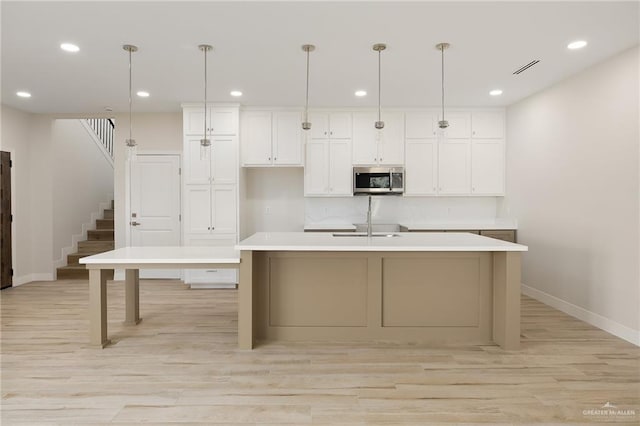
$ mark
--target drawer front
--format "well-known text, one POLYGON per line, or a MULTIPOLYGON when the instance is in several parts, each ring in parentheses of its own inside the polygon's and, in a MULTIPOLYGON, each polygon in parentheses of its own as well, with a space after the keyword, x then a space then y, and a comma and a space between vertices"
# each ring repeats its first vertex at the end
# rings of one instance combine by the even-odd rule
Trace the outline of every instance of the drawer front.
POLYGON ((514 243, 516 242, 516 230, 482 230, 479 234, 488 237, 506 241, 514 243))

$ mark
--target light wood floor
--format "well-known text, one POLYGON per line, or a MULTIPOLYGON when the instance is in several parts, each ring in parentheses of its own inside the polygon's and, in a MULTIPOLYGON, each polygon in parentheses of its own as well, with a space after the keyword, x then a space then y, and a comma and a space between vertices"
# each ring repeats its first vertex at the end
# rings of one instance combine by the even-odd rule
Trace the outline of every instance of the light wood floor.
POLYGON ((403 347, 387 344, 264 344, 252 351, 236 350, 236 290, 190 290, 178 281, 143 281, 141 285, 141 324, 132 328, 123 326, 123 285, 109 282, 109 334, 116 344, 103 350, 88 348, 87 315, 88 286, 86 281, 34 282, 1 292, 2 322, 2 425, 27 424, 151 423, 232 424, 342 424, 346 425, 383 424, 421 425, 439 423, 564 423, 615 422, 640 424, 640 348, 563 314, 529 298, 523 298, 522 321, 523 346, 519 352, 506 352, 495 346, 403 347), (620 410, 635 410, 635 415, 595 415, 583 410, 599 410, 608 401, 620 410))

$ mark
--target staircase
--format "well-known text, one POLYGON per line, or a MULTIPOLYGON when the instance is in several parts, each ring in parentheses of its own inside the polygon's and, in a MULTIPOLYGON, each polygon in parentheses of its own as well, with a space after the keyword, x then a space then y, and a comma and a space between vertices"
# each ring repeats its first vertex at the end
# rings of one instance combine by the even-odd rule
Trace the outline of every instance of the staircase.
MULTIPOLYGON (((96 229, 87 231, 88 240, 78 242, 78 252, 67 255, 67 266, 57 268, 57 280, 67 279, 89 279, 89 272, 85 267, 85 265, 79 264, 79 259, 94 254, 105 252, 114 249, 114 204, 112 200, 111 205, 111 209, 104 210, 103 219, 96 220, 96 229)), ((113 279, 113 271, 107 271, 107 279, 113 279)))

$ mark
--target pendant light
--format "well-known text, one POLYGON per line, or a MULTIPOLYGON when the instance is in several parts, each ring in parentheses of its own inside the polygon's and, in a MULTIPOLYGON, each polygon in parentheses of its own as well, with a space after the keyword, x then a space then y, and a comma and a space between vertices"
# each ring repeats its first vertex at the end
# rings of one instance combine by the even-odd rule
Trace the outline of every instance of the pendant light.
POLYGON ((129 138, 125 140, 126 145, 128 149, 128 159, 135 162, 137 150, 137 144, 135 140, 132 136, 132 53, 138 50, 137 46, 128 44, 122 46, 124 50, 128 52, 129 64, 129 96, 128 100, 129 108, 129 138))
POLYGON ((306 44, 302 46, 302 50, 306 53, 306 91, 305 102, 304 119, 302 123, 302 128, 305 130, 311 130, 312 123, 308 121, 308 110, 309 88, 309 53, 315 50, 315 46, 310 44, 306 44))
POLYGON ((375 129, 384 129, 384 123, 381 119, 381 52, 387 48, 386 44, 382 43, 378 43, 373 45, 373 50, 378 52, 378 119, 375 123, 375 129))
POLYGON ((200 159, 205 160, 209 158, 209 154, 211 142, 207 137, 208 130, 207 123, 207 53, 213 49, 212 45, 202 44, 198 46, 201 51, 203 51, 204 57, 204 116, 203 133, 203 137, 200 141, 200 159))
POLYGON ((444 51, 450 47, 450 43, 440 43, 435 46, 435 48, 441 51, 441 97, 442 113, 441 120, 438 121, 438 125, 440 129, 445 129, 450 125, 446 119, 445 121, 444 108, 445 97, 444 78, 444 51))

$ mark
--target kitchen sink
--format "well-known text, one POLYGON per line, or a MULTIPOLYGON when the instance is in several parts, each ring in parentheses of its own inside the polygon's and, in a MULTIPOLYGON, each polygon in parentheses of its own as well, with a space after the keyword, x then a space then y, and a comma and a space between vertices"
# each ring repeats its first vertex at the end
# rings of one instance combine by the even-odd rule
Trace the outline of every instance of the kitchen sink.
MULTIPOLYGON (((365 232, 340 232, 331 234, 335 237, 367 237, 367 233, 365 232)), ((397 237, 401 236, 401 235, 397 233, 381 232, 375 232, 370 236, 375 237, 397 237)))
MULTIPOLYGON (((400 231, 400 224, 372 224, 372 232, 377 233, 395 233, 400 231)), ((356 227, 356 232, 365 233, 367 232, 367 223, 358 223, 353 225, 357 226, 356 227)))

